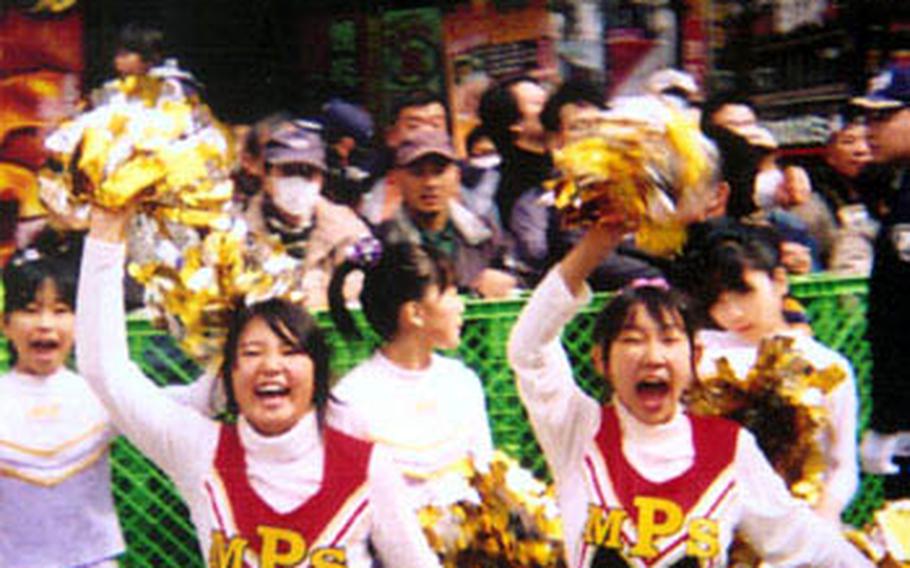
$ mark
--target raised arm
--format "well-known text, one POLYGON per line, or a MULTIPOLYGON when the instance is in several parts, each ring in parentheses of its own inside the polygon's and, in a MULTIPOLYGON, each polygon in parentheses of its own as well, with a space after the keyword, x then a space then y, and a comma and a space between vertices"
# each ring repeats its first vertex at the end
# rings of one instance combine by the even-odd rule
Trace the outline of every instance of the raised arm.
POLYGON ((509 361, 515 373, 520 396, 528 412, 538 440, 551 463, 568 463, 599 424, 599 404, 583 393, 574 381, 570 364, 559 339, 563 327, 590 298, 590 291, 585 281, 598 264, 612 253, 622 237, 622 229, 614 226, 604 226, 590 229, 556 268, 552 269, 534 292, 518 318, 510 336, 508 350, 509 361))
POLYGON ((127 214, 111 213, 96 209, 93 213, 90 232, 84 248, 77 300, 76 329, 76 353, 79 370, 107 409, 116 427, 143 452, 177 481, 198 463, 200 467, 207 467, 199 457, 213 452, 217 441, 217 424, 191 409, 171 399, 149 380, 129 358, 124 308, 123 283, 125 255, 125 230, 129 219, 127 214))
POLYGON ((773 565, 782 567, 809 566, 830 568, 867 567, 874 566, 859 551, 845 540, 834 523, 821 520, 811 511, 807 505, 791 496, 781 478, 776 474, 759 449, 752 435, 742 429, 739 435, 736 458, 736 472, 738 489, 744 492, 742 500, 745 509, 742 528, 747 538, 757 549, 763 559, 773 565))
POLYGON ((385 448, 378 445, 374 447, 370 465, 370 498, 373 505, 373 519, 371 537, 385 566, 405 568, 435 568, 440 566, 438 559, 429 546, 419 525, 417 517, 411 506, 401 473, 395 466, 385 448))

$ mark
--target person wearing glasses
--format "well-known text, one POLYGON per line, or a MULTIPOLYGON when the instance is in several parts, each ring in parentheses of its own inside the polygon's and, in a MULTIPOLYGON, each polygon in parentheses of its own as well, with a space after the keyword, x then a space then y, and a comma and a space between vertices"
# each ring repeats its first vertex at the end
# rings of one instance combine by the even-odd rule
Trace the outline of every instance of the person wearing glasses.
POLYGON ((873 407, 870 430, 864 437, 861 449, 864 469, 869 473, 885 474, 885 498, 892 499, 910 496, 910 446, 905 440, 910 439, 910 389, 906 371, 910 366, 910 335, 906 332, 910 319, 910 298, 906 293, 906 285, 910 276, 910 166, 910 66, 891 66, 871 80, 867 94, 850 101, 864 110, 873 162, 892 166, 894 173, 889 190, 889 203, 875 244, 874 259, 869 287, 868 334, 873 358, 872 381, 873 407))

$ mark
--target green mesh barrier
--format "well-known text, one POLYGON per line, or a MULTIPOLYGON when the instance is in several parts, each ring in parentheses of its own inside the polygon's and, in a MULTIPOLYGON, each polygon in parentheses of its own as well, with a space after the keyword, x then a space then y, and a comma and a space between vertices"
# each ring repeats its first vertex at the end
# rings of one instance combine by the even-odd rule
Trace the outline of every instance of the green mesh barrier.
MULTIPOLYGON (((203 564, 187 510, 168 479, 125 440, 119 438, 112 451, 114 494, 129 550, 120 562, 125 567, 158 567, 201 568, 203 564)), ((475 370, 483 381, 495 444, 540 476, 547 477, 545 464, 518 396, 506 358, 507 335, 525 301, 521 299, 501 302, 468 301, 461 345, 454 354, 475 370)), ((862 406, 860 423, 862 431, 867 427, 870 408, 869 378, 871 367, 869 348, 864 338, 866 287, 865 279, 814 276, 793 279, 790 291, 806 308, 818 339, 847 356, 854 365, 860 386, 862 406)), ((169 336, 140 319, 130 319, 129 336, 131 354, 147 375, 160 385, 191 382, 199 373, 198 367, 179 350, 169 336)), ((601 294, 568 325, 562 338, 580 385, 595 398, 602 399, 605 394, 603 381, 595 374, 590 364, 590 332, 597 312, 609 296, 601 294)), ((340 376, 371 353, 378 341, 375 334, 366 332, 363 340, 348 342, 333 330, 327 314, 319 313, 318 320, 327 331, 333 354, 332 364, 335 376, 340 376)), ((881 478, 864 475, 857 495, 845 514, 845 521, 855 525, 864 524, 883 500, 881 478)), ((7 366, 7 349, 0 349, 0 369, 7 366)), ((355 314, 362 330, 367 330, 361 314, 355 314)))

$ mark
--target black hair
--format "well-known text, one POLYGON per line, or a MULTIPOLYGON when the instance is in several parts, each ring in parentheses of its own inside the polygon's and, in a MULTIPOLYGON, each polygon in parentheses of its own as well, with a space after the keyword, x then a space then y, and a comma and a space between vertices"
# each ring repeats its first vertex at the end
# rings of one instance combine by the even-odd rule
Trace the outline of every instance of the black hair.
POLYGON ((771 227, 745 224, 729 219, 721 219, 690 226, 688 239, 679 260, 674 266, 671 278, 676 285, 691 297, 701 315, 708 321, 707 312, 724 291, 748 292, 750 288, 744 277, 745 270, 760 270, 770 275, 781 266, 779 234, 771 227))
POLYGON ((313 362, 314 374, 313 403, 316 408, 318 424, 322 427, 325 422, 326 407, 330 397, 330 350, 323 333, 318 327, 316 320, 300 305, 281 298, 274 298, 248 306, 240 302, 232 313, 224 348, 221 369, 227 400, 227 411, 232 414, 238 414, 239 410, 232 384, 232 373, 237 361, 237 353, 240 337, 247 325, 254 319, 261 318, 276 335, 287 344, 306 353, 313 362))
POLYGON ((488 138, 492 139, 487 131, 480 124, 472 129, 466 138, 465 143, 465 150, 470 155, 472 147, 484 138, 488 138))
POLYGON ((624 289, 607 304, 598 315, 592 331, 592 339, 601 349, 604 366, 608 363, 610 347, 629 322, 638 306, 643 307, 647 314, 663 328, 678 326, 684 330, 689 344, 692 360, 692 366, 694 372, 694 337, 696 329, 692 315, 683 295, 672 289, 649 285, 631 286, 624 289))
POLYGON ((521 120, 522 116, 517 99, 511 88, 520 83, 527 82, 540 85, 538 81, 529 76, 521 75, 497 83, 486 89, 482 95, 479 103, 478 114, 482 125, 487 131, 490 137, 500 154, 505 154, 511 150, 513 138, 511 127, 521 120))
MULTIPOLYGON (((3 268, 4 303, 3 308, 4 317, 8 318, 11 313, 24 309, 34 301, 40 287, 47 281, 53 282, 58 298, 75 311, 77 285, 82 243, 82 234, 59 232, 50 228, 44 228, 34 239, 30 246, 16 251, 3 268)), ((17 354, 12 342, 8 342, 11 366, 16 364, 17 354)))
POLYGON ((563 107, 569 104, 587 103, 601 109, 605 108, 603 87, 592 81, 584 79, 573 79, 563 83, 546 101, 540 115, 541 124, 546 132, 553 133, 560 130, 560 113, 563 107))
POLYGON ((703 132, 715 143, 719 157, 720 174, 730 187, 730 194, 726 212, 730 217, 741 218, 753 214, 758 208, 754 199, 754 185, 763 152, 750 144, 747 139, 726 128, 713 125, 708 125, 703 132))
POLYGON ((164 34, 158 27, 142 23, 132 22, 127 24, 120 30, 116 45, 118 50, 137 53, 144 62, 152 66, 160 64, 164 54, 164 34))
POLYGON ((363 312, 372 329, 385 341, 390 340, 397 334, 400 308, 407 302, 421 300, 431 286, 437 286, 441 292, 455 285, 454 270, 448 258, 439 251, 433 248, 408 242, 392 244, 383 244, 380 260, 373 267, 365 267, 358 261, 347 260, 336 269, 329 286, 329 300, 331 316, 337 328, 347 337, 359 338, 360 334, 354 321, 346 306, 343 294, 344 281, 351 272, 362 270, 365 275, 359 298, 363 312))
POLYGON ((391 106, 390 111, 390 124, 394 124, 400 117, 401 112, 406 108, 427 106, 431 104, 438 103, 445 109, 447 118, 448 118, 448 106, 444 98, 440 94, 428 91, 421 90, 415 92, 409 93, 395 100, 391 106))

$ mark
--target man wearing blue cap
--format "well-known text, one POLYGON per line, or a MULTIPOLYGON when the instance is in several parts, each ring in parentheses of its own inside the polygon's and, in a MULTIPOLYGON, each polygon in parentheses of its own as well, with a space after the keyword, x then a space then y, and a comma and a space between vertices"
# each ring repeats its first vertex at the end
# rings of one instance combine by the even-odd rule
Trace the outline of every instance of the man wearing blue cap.
POLYGON ((333 203, 321 195, 327 169, 325 146, 315 124, 296 121, 289 121, 272 132, 264 147, 265 173, 261 192, 251 199, 244 213, 250 231, 277 235, 291 255, 300 259, 304 263, 305 273, 302 289, 306 296, 306 305, 312 309, 327 306, 327 290, 332 271, 343 261, 347 247, 360 238, 369 234, 369 229, 350 208, 333 203))
POLYGON ((864 438, 861 451, 864 469, 871 473, 885 474, 885 497, 890 499, 910 496, 910 369, 910 297, 907 293, 907 284, 910 280, 910 162, 910 67, 892 67, 872 79, 867 96, 852 99, 852 103, 864 109, 868 130, 869 144, 875 162, 892 166, 894 170, 888 202, 888 208, 875 244, 875 255, 869 289, 868 332, 873 358, 872 381, 873 410, 871 420, 871 430, 864 438))

